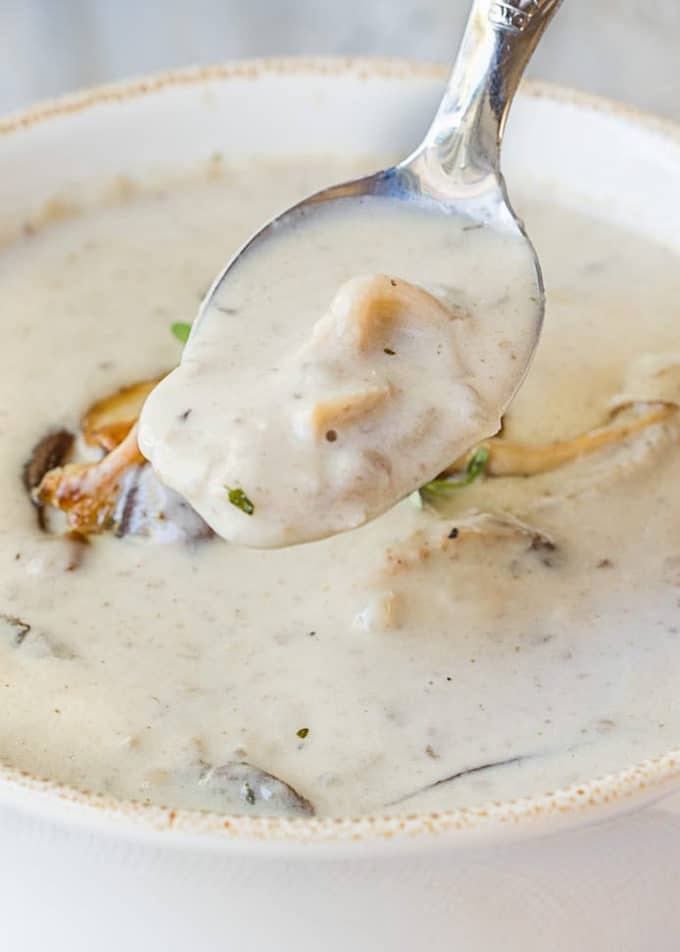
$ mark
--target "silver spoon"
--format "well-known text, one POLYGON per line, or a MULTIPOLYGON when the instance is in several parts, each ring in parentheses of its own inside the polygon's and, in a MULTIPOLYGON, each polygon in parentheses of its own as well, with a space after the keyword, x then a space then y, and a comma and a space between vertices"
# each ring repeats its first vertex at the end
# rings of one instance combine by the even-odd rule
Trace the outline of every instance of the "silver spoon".
POLYGON ((474 0, 461 46, 443 97, 435 117, 422 143, 400 164, 359 179, 346 182, 318 191, 268 222, 243 245, 211 286, 192 328, 192 337, 199 333, 202 320, 238 263, 285 226, 293 225, 298 217, 308 217, 326 203, 372 195, 425 204, 437 203, 467 219, 477 219, 488 228, 498 224, 506 234, 509 218, 531 251, 536 285, 535 347, 539 339, 544 313, 544 292, 540 263, 521 221, 511 208, 500 166, 501 143, 510 107, 526 66, 543 33, 563 0, 474 0))
MULTIPOLYGON (((422 144, 404 161, 379 173, 320 191, 272 220, 248 241, 214 283, 199 311, 180 365, 147 400, 140 426, 139 444, 163 481, 183 494, 219 535, 248 546, 290 545, 331 535, 369 521, 429 480, 478 441, 492 435, 525 374, 539 337, 544 313, 544 292, 539 262, 522 225, 510 207, 500 169, 500 145, 509 109, 524 67, 561 0, 474 0, 460 51, 439 110, 422 144), (303 400, 304 386, 289 394, 275 387, 280 379, 289 384, 285 371, 280 374, 285 327, 279 332, 277 308, 294 306, 303 331, 318 318, 341 283, 361 274, 409 281, 454 299, 471 316, 462 333, 475 335, 470 362, 458 374, 466 391, 447 389, 445 411, 458 429, 435 429, 439 408, 430 416, 424 388, 412 379, 405 394, 406 407, 397 427, 374 436, 381 443, 364 450, 329 427, 324 440, 291 439, 294 397, 303 400), (411 433, 435 432, 424 450, 406 454, 399 426, 408 421, 411 433), (232 377, 223 371, 236 360, 243 364, 232 377), (462 418, 471 393, 477 402, 462 418)), ((433 351, 432 378, 440 388, 451 385, 448 374, 438 378, 437 359, 433 351)))

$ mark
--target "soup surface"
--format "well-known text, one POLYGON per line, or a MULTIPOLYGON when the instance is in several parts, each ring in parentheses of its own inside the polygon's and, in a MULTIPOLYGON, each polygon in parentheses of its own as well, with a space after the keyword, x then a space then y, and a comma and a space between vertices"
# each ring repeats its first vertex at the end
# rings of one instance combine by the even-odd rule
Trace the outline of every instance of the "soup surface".
MULTIPOLYGON (((161 375, 178 363, 182 347, 169 331, 173 322, 190 320, 216 272, 259 222, 318 186, 365 170, 311 159, 287 166, 255 161, 144 194, 129 191, 115 207, 94 209, 22 236, 0 253, 0 304, 6 327, 0 359, 0 757, 36 774, 121 797, 172 805, 243 812, 347 814, 428 810, 537 793, 613 770, 680 745, 680 507, 677 502, 680 377, 678 261, 672 252, 593 218, 560 208, 527 177, 531 199, 517 201, 543 262, 548 296, 546 327, 530 374, 485 455, 458 465, 457 488, 423 492, 354 532, 291 549, 251 551, 209 537, 189 512, 166 508, 153 539, 129 531, 102 532, 83 544, 40 529, 22 483, 22 466, 44 434, 61 427, 77 433, 84 410, 116 389, 161 375)), ((75 454, 97 456, 79 440, 75 454)))

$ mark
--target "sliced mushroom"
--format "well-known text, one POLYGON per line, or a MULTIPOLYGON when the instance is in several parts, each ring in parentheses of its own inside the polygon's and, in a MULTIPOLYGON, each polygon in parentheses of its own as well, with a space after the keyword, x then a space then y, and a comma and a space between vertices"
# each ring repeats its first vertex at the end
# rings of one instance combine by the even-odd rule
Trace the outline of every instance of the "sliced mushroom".
POLYGON ((89 445, 100 447, 107 452, 111 451, 123 441, 137 421, 146 398, 162 378, 158 377, 122 388, 115 393, 95 402, 88 410, 82 419, 81 425, 84 441, 89 445))
POLYGON ((246 762, 235 761, 216 766, 200 764, 169 771, 155 771, 149 775, 149 786, 153 791, 153 799, 158 802, 168 801, 190 809, 199 809, 267 816, 312 817, 315 812, 313 805, 286 782, 271 774, 246 762))
POLYGON ((66 515, 70 528, 86 534, 99 532, 110 528, 117 501, 121 480, 126 469, 144 461, 137 443, 136 424, 123 441, 98 463, 76 463, 53 469, 46 473, 39 485, 34 491, 33 496, 38 505, 50 505, 62 510, 66 515))
POLYGON ((335 434, 336 429, 355 422, 370 413, 389 398, 391 388, 387 386, 365 388, 361 391, 320 401, 313 406, 311 414, 311 425, 315 438, 332 438, 328 434, 335 434))
POLYGON ((56 642, 48 635, 38 630, 28 622, 12 614, 0 613, 0 644, 4 643, 15 649, 21 649, 22 657, 42 658, 49 657, 61 660, 74 660, 76 656, 72 649, 61 642, 56 642))
POLYGON ((31 630, 31 625, 20 618, 11 614, 0 613, 0 636, 3 640, 7 640, 13 647, 17 647, 21 645, 31 630))
MULTIPOLYGON (((550 471, 604 447, 616 445, 654 425, 668 421, 677 414, 679 408, 676 404, 640 402, 616 408, 606 425, 565 441, 559 441, 540 447, 532 447, 499 437, 495 437, 480 445, 487 448, 489 455, 485 470, 487 476, 531 476, 550 471), (625 412, 629 418, 623 422, 621 418, 625 412)), ((443 477, 454 475, 464 470, 472 453, 454 463, 442 473, 443 477)))
POLYGON ((525 598, 536 583, 536 575, 554 571, 566 560, 568 553, 560 543, 543 530, 509 516, 478 512, 459 519, 454 523, 424 513, 425 525, 387 549, 376 571, 365 578, 361 589, 363 597, 354 616, 354 627, 375 634, 388 634, 404 625, 429 626, 438 618, 447 625, 459 614, 467 619, 466 611, 475 613, 482 627, 500 615, 507 598, 515 598, 523 580, 526 584, 525 598), (478 591, 480 576, 489 587, 489 598, 469 599, 467 593, 471 582, 478 591), (383 598, 398 611, 380 614, 375 607, 383 598))
POLYGON ((521 543, 525 552, 537 555, 541 563, 551 568, 562 554, 555 540, 546 532, 508 515, 498 515, 478 511, 458 520, 453 530, 447 525, 442 527, 441 520, 435 520, 428 529, 418 530, 398 546, 387 548, 385 571, 386 575, 398 575, 426 562, 436 555, 444 554, 458 559, 463 545, 476 541, 486 544, 506 541, 521 543))
POLYGON ((33 490, 38 487, 46 473, 56 467, 61 466, 71 451, 75 439, 74 435, 65 429, 60 429, 46 434, 33 448, 30 455, 23 468, 22 475, 22 483, 30 495, 38 513, 38 521, 40 528, 46 529, 43 506, 32 496, 33 490))
POLYGON ((215 792, 225 798, 226 803, 239 803, 240 807, 271 815, 309 817, 315 814, 313 805, 286 782, 263 770, 244 762, 233 762, 211 768, 201 776, 200 784, 211 788, 215 792))
POLYGON ((378 347, 384 348, 391 326, 407 318, 412 322, 435 321, 450 321, 461 316, 461 312, 453 308, 447 308, 436 298, 423 289, 403 280, 380 274, 356 277, 345 283, 333 300, 328 316, 317 324, 315 339, 330 332, 352 335, 358 350, 363 351, 378 347))
POLYGON ((63 546, 64 554, 64 560, 63 564, 64 570, 69 572, 77 569, 81 564, 85 555, 89 541, 86 535, 77 530, 73 529, 63 533, 60 537, 63 546))
POLYGON ((355 617, 353 621, 353 627, 359 630, 369 632, 384 632, 397 629, 401 626, 403 619, 403 598, 390 589, 373 593, 365 604, 355 617))
POLYGON ((209 538, 214 534, 208 525, 182 497, 161 483, 149 465, 135 465, 127 468, 122 476, 112 516, 112 528, 117 536, 140 536, 157 543, 172 543, 196 541, 209 538))

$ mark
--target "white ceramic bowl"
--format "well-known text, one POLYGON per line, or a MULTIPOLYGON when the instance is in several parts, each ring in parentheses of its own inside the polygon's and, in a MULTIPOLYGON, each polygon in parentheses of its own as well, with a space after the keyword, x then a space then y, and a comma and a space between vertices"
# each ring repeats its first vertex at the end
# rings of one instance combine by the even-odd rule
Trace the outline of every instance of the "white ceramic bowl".
MULTIPOLYGON (((8 766, 0 772, 0 948, 94 950, 280 950, 466 950, 676 950, 680 944, 672 933, 680 856, 680 760, 677 752, 580 786, 515 802, 425 816, 331 820, 247 819, 118 803, 19 773, 8 766)), ((438 68, 375 61, 254 61, 161 76, 86 93, 0 121, 0 239, 56 197, 60 203, 97 197, 116 175, 142 180, 192 164, 216 151, 264 154, 406 152, 419 139, 439 97, 446 73, 438 68)), ((514 109, 504 163, 511 185, 514 170, 530 164, 533 176, 571 205, 581 205, 680 249, 676 223, 680 206, 680 132, 670 124, 570 92, 537 85, 525 87, 514 109)))

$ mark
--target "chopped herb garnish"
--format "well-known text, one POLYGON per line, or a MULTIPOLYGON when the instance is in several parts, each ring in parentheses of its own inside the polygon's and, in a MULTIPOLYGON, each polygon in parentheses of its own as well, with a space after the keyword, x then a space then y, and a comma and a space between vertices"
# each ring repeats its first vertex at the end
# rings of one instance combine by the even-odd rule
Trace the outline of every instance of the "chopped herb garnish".
POLYGON ((455 479, 436 479, 424 485, 419 492, 426 495, 446 495, 451 491, 467 487, 477 480, 484 472, 488 463, 489 457, 488 447, 482 445, 469 458, 465 471, 462 477, 455 479))
POLYGON ((384 348, 384 353, 388 355, 392 356, 396 355, 396 351, 391 348, 387 347, 384 348))
POLYGON ((296 734, 300 739, 304 739, 308 736, 309 732, 309 728, 305 727, 304 727, 297 730, 296 734))
POLYGON ((454 527, 455 528, 452 528, 448 534, 448 538, 453 540, 457 538, 459 534, 459 532, 458 528, 454 527))
POLYGON ((255 507, 253 503, 246 494, 242 488, 231 488, 224 486, 228 493, 228 498, 230 503, 241 510, 248 515, 252 515, 255 511, 255 507))
POLYGON ((173 335, 182 343, 186 343, 189 337, 191 329, 191 324, 184 322, 175 322, 171 324, 170 329, 173 335))

